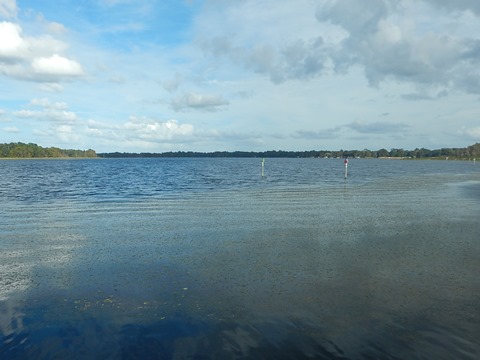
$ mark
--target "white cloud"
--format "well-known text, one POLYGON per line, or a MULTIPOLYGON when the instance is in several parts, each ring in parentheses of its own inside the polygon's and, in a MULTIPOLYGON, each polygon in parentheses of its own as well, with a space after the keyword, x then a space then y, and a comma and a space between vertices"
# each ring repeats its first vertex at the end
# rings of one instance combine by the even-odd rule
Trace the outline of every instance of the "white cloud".
POLYGON ((471 128, 464 127, 460 130, 460 134, 468 137, 473 140, 477 141, 480 140, 480 126, 476 126, 478 127, 469 127, 471 128))
POLYGON ((163 122, 159 122, 154 120, 143 118, 139 118, 135 116, 131 116, 128 122, 123 125, 124 130, 132 131, 133 136, 143 140, 156 141, 172 140, 178 138, 189 137, 193 135, 194 129, 193 125, 187 124, 180 124, 175 120, 170 120, 163 122))
POLYGON ((118 141, 122 142, 133 141, 139 141, 145 144, 166 143, 179 143, 191 140, 194 136, 194 126, 190 124, 182 124, 173 119, 165 121, 160 121, 144 117, 139 117, 131 115, 127 122, 119 125, 112 125, 102 122, 91 120, 87 121, 87 135, 99 138, 109 141, 118 141))
POLYGON ((72 111, 58 110, 50 109, 52 110, 46 110, 44 111, 45 117, 49 120, 51 120, 59 122, 65 122, 69 123, 78 121, 79 119, 77 115, 73 112, 72 111))
POLYGON ((47 24, 47 28, 50 33, 58 34, 62 34, 66 32, 66 29, 64 25, 60 23, 56 22, 50 22, 47 24))
POLYGON ((80 64, 77 62, 55 54, 49 57, 42 57, 33 59, 32 63, 32 67, 35 73, 43 75, 72 76, 79 76, 83 74, 83 70, 80 64))
POLYGON ((173 99, 170 104, 175 111, 193 110, 208 111, 216 111, 229 104, 229 102, 220 96, 213 95, 207 94, 189 93, 185 93, 178 96, 173 99))
POLYGON ((0 61, 12 63, 13 62, 28 61, 36 57, 47 56, 53 53, 59 53, 65 51, 68 46, 63 42, 56 39, 49 35, 31 36, 24 36, 23 30, 19 24, 4 21, 0 23, 0 37, 2 40, 0 43, 0 61))
POLYGON ((40 57, 48 57, 54 54, 58 54, 63 53, 69 48, 68 44, 62 41, 57 39, 50 35, 41 35, 36 37, 30 36, 26 36, 23 38, 28 46, 29 51, 28 56, 28 60, 40 57))
POLYGON ((57 102, 51 103, 49 99, 48 98, 44 98, 38 99, 39 98, 35 98, 31 100, 30 105, 39 106, 45 108, 51 109, 62 110, 68 109, 68 107, 67 103, 63 102, 57 102))
POLYGON ((82 142, 83 138, 83 135, 80 131, 79 127, 77 126, 66 124, 59 125, 53 126, 47 129, 33 129, 32 132, 35 136, 48 138, 53 139, 54 142, 60 142, 64 144, 68 144, 68 147, 72 146, 72 144, 82 142))
POLYGON ((36 117, 38 113, 37 111, 27 110, 17 110, 19 111, 14 111, 13 114, 14 115, 18 117, 25 118, 29 118, 36 117))
POLYGON ((0 42, 0 61, 6 61, 10 62, 14 60, 23 58, 26 54, 27 46, 25 42, 21 36, 22 30, 20 26, 16 24, 10 22, 2 21, 0 24, 0 39, 2 39, 0 42))
POLYGON ((3 128, 3 131, 9 133, 19 133, 20 131, 17 127, 13 126, 9 127, 7 127, 3 128))
MULTIPOLYGON (((17 79, 49 83, 54 84, 64 80, 70 80, 84 75, 84 71, 81 65, 76 61, 61 55, 68 48, 67 44, 49 35, 29 36, 24 36, 21 25, 4 21, 0 23, 0 51, 0 74, 17 79)), ((62 24, 54 23, 49 23, 54 27, 56 32, 61 31, 62 24)), ((48 89, 52 90, 53 86, 48 89)))
POLYGON ((13 18, 17 16, 17 12, 18 10, 16 2, 16 0, 0 0, 0 17, 9 18, 13 18))
POLYGON ((80 135, 75 127, 70 125, 60 125, 53 131, 60 140, 61 141, 65 143, 70 143, 77 142, 81 140, 81 135, 80 135))
POLYGON ((72 123, 76 122, 80 120, 74 112, 70 111, 62 110, 54 108, 46 108, 43 110, 38 111, 36 110, 26 110, 24 109, 13 112, 13 115, 20 118, 28 118, 46 121, 50 121, 60 123, 72 123))

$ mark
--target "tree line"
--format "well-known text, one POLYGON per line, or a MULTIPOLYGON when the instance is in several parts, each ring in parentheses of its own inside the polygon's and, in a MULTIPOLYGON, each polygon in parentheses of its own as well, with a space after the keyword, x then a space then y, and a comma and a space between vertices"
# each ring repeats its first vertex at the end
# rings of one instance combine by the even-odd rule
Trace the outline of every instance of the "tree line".
POLYGON ((465 148, 444 148, 435 150, 431 150, 423 148, 417 148, 413 150, 407 150, 394 148, 389 151, 385 149, 373 150, 345 150, 333 151, 321 150, 299 151, 290 151, 274 150, 259 152, 235 151, 231 152, 227 151, 203 152, 184 151, 155 153, 144 152, 140 153, 130 153, 122 152, 102 153, 98 154, 99 157, 112 158, 155 158, 159 157, 166 158, 184 157, 193 158, 199 157, 218 158, 232 157, 235 158, 242 157, 246 158, 253 157, 280 158, 362 158, 384 158, 388 157, 395 158, 409 158, 413 159, 430 158, 470 159, 480 157, 480 142, 465 148))
POLYGON ((94 158, 98 156, 95 151, 91 149, 87 150, 62 149, 55 147, 42 147, 36 144, 31 143, 27 144, 19 142, 18 143, 0 144, 0 158, 94 158))
POLYGON ((185 157, 193 158, 198 157, 220 158, 231 157, 237 158, 241 157, 292 158, 381 158, 389 157, 394 158, 410 158, 414 159, 429 158, 469 159, 480 158, 480 142, 464 148, 444 148, 433 150, 422 148, 417 148, 413 150, 405 150, 401 148, 370 150, 366 149, 360 150, 346 150, 332 151, 324 150, 292 151, 274 150, 258 152, 250 151, 226 151, 204 152, 182 151, 173 152, 153 153, 146 152, 138 153, 117 152, 97 154, 93 149, 85 150, 62 149, 55 147, 42 147, 36 144, 31 143, 27 144, 18 142, 19 143, 0 144, 0 158, 93 158, 97 157, 112 158, 135 158, 162 157, 166 158, 185 157))

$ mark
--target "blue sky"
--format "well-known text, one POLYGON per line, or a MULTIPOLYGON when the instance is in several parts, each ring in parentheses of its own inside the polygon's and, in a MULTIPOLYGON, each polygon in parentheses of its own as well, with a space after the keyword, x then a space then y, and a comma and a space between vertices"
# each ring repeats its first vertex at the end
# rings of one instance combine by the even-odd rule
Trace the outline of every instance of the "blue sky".
POLYGON ((355 149, 464 147, 480 141, 480 2, 473 0, 296 0, 135 0, 46 0, 42 1, 0 0, 0 142, 31 142, 41 145, 102 151, 151 152, 175 151, 355 149))

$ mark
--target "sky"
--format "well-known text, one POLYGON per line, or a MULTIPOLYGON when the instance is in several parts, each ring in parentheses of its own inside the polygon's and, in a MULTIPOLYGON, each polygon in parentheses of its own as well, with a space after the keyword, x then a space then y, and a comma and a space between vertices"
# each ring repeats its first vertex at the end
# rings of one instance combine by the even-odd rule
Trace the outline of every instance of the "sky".
POLYGON ((0 0, 0 143, 20 142, 71 149, 93 149, 99 152, 115 152, 317 150, 361 150, 465 147, 480 141, 480 0, 111 0, 0 0))

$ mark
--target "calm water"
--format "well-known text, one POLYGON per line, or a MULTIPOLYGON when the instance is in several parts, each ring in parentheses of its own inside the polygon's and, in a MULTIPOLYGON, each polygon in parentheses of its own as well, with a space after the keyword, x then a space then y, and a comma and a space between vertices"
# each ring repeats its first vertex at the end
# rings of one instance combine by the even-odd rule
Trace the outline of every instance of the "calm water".
POLYGON ((94 160, 30 160, 0 161, 0 359, 457 359, 479 359, 480 351, 480 165, 472 162, 442 161, 350 160, 348 180, 344 181, 342 159, 266 159, 264 179, 260 175, 260 159, 102 159, 94 160))

